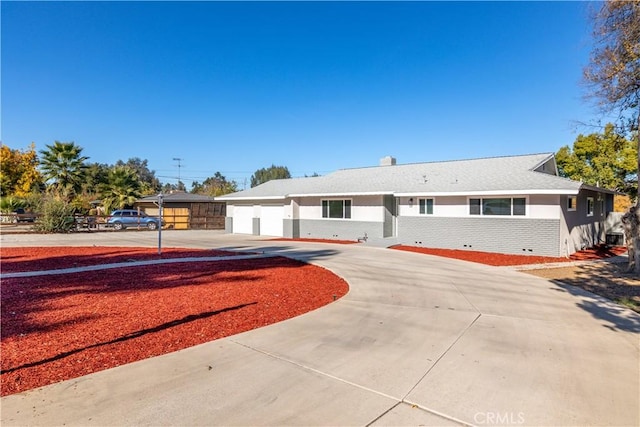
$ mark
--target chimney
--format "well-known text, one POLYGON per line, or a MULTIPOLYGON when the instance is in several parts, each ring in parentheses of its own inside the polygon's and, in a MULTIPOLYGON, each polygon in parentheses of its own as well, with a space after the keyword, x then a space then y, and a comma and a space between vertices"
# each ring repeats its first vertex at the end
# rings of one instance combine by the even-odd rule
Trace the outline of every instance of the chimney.
POLYGON ((396 158, 395 158, 391 156, 386 156, 380 159, 380 166, 389 166, 396 165, 396 158))

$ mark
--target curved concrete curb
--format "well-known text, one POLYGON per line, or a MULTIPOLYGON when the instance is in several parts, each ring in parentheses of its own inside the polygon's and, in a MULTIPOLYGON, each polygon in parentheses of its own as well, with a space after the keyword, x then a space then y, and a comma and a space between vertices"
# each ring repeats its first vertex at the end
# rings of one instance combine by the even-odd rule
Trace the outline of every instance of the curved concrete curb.
MULTIPOLYGON (((2 399, 2 425, 471 425, 639 425, 640 316, 627 309, 522 273, 412 253, 357 246, 264 241, 259 239, 202 232, 169 233, 165 246, 250 250, 293 257, 327 267, 347 280, 351 291, 337 302, 293 319, 249 332, 2 399)), ((104 238, 105 244, 119 246, 129 243, 127 233, 114 233, 104 238)), ((72 244, 83 245, 88 241, 71 235, 72 244)), ((138 234, 131 246, 143 244, 138 234)))

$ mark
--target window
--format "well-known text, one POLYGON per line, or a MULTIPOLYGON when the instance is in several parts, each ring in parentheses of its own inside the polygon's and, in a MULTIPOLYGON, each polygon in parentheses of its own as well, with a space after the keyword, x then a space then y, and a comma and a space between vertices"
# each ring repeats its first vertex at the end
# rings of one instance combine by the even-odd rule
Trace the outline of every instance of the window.
POLYGON ((492 198, 488 199, 482 199, 482 215, 511 215, 511 198, 492 198))
POLYGON ((526 214, 526 199, 524 198, 513 198, 513 215, 516 216, 525 216, 526 214))
POLYGON ((351 200, 322 200, 322 218, 336 218, 340 219, 345 218, 351 218, 351 200))
POLYGON ((434 199, 430 198, 428 199, 419 199, 419 212, 420 214, 433 215, 433 213, 434 199))
POLYGON ((567 201, 567 210, 570 211, 576 211, 577 201, 577 197, 575 196, 568 196, 567 201))
POLYGON ((594 198, 592 197, 587 197, 587 213, 586 211, 587 216, 593 216, 594 212, 594 198))
POLYGON ((469 203, 470 211, 469 210, 470 215, 480 215, 481 211, 480 212, 481 199, 469 199, 469 203))
POLYGON ((482 198, 484 199, 471 198, 469 201, 470 215, 503 216, 526 216, 526 198, 482 198))

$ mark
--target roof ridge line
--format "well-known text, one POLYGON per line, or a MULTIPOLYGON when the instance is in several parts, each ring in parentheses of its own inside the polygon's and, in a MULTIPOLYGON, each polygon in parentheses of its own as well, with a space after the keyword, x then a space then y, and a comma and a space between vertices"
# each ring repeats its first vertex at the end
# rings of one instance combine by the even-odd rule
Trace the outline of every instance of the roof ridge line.
POLYGON ((363 166, 348 168, 341 168, 329 173, 347 170, 368 169, 384 167, 394 167, 427 164, 448 163, 477 161, 485 160, 498 159, 539 156, 544 155, 551 156, 555 154, 551 152, 541 152, 537 153, 512 155, 504 155, 475 158, 470 158, 446 160, 437 160, 421 162, 415 162, 392 165, 379 165, 363 166))

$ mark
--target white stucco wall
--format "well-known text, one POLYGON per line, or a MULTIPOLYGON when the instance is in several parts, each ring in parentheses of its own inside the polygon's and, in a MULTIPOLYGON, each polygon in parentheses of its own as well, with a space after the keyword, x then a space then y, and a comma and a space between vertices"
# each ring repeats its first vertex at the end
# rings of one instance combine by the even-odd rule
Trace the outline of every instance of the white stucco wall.
MULTIPOLYGON (((322 200, 336 199, 341 200, 348 199, 352 201, 352 220, 383 222, 385 211, 383 204, 383 196, 354 196, 352 197, 308 197, 287 199, 281 202, 264 201, 263 204, 284 204, 284 219, 322 219, 322 200)), ((400 197, 399 216, 420 216, 418 198, 434 198, 434 216, 447 217, 469 217, 469 211, 468 197, 460 196, 424 197, 418 196, 412 197, 400 197), (412 198, 413 202, 408 201, 412 198)), ((559 195, 532 195, 528 196, 503 196, 507 197, 527 197, 527 215, 523 218, 546 219, 557 219, 562 218, 561 200, 559 195)), ((248 201, 242 203, 238 202, 237 205, 253 205, 253 218, 259 218, 261 214, 261 201, 248 201)), ((233 217, 234 204, 227 203, 227 217, 233 217)))
POLYGON ((294 212, 297 208, 297 204, 296 200, 290 199, 286 199, 284 203, 284 219, 293 219, 294 217, 294 212))
POLYGON ((351 212, 351 220, 364 221, 384 222, 384 213, 383 200, 382 196, 356 196, 350 197, 346 196, 344 197, 314 197, 300 198, 298 206, 299 219, 319 219, 332 220, 328 218, 322 218, 322 200, 345 200, 347 199, 352 201, 351 212))
POLYGON ((459 217, 468 216, 468 211, 467 198, 463 196, 443 197, 417 196, 413 197, 400 197, 399 216, 424 216, 419 213, 419 204, 418 200, 422 198, 430 198, 434 199, 434 216, 451 217, 459 217), (413 202, 409 201, 413 198, 413 202))
POLYGON ((547 219, 557 219, 562 218, 562 210, 560 204, 560 195, 529 195, 528 216, 532 218, 547 219))
MULTIPOLYGON (((414 196, 412 204, 409 201, 411 197, 400 197, 399 216, 424 216, 419 213, 419 204, 418 200, 422 198, 430 198, 434 199, 434 204, 433 215, 444 217, 469 217, 469 206, 468 197, 464 196, 442 196, 438 197, 424 196, 414 196)), ((561 217, 560 199, 560 195, 545 195, 513 196, 504 196, 505 197, 525 197, 527 200, 527 215, 521 218, 546 219, 557 219, 561 217)), ((482 198, 482 196, 474 196, 474 198, 482 198)), ((487 196, 490 197, 502 197, 500 196, 487 196)))

